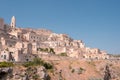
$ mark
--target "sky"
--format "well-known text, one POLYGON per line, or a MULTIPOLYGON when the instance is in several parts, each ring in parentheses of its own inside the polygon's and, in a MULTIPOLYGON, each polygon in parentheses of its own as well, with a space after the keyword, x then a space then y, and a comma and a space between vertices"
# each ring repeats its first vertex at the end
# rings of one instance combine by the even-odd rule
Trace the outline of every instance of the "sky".
POLYGON ((98 49, 104 50, 111 54, 120 54, 120 8, 120 0, 0 0, 0 17, 3 18, 4 18, 5 23, 10 24, 11 17, 14 16, 16 17, 16 23, 17 27, 28 28, 43 28, 51 30, 56 33, 63 33, 67 34, 74 39, 81 40, 84 42, 87 47, 96 48, 100 48, 98 49))

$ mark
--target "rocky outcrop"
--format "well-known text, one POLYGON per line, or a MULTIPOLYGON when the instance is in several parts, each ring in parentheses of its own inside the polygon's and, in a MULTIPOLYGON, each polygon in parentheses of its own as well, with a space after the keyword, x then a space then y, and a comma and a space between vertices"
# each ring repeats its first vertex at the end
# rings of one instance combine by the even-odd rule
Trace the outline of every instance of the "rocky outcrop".
POLYGON ((38 80, 36 79, 45 80, 50 80, 50 78, 46 71, 46 69, 42 66, 40 67, 28 67, 27 69, 19 71, 20 72, 16 71, 15 71, 13 75, 13 79, 18 80, 18 79, 23 80, 38 80))
POLYGON ((36 67, 29 67, 25 69, 19 68, 20 69, 16 68, 0 68, 0 80, 39 80, 37 79, 44 80, 50 80, 50 76, 47 74, 46 70, 43 66, 40 66, 36 67))
POLYGON ((7 68, 0 68, 0 80, 8 80, 6 79, 12 77, 13 68, 9 67, 7 68))

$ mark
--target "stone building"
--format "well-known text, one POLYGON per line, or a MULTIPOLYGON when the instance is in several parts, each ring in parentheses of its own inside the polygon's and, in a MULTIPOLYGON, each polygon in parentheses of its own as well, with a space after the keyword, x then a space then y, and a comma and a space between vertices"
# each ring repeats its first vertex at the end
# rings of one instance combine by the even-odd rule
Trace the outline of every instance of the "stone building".
POLYGON ((17 39, 22 40, 22 33, 16 31, 12 31, 8 33, 11 35, 14 35, 17 39))
POLYGON ((0 58, 1 56, 0 61, 21 61, 21 54, 20 56, 21 52, 19 50, 12 48, 6 48, 5 50, 1 51, 0 58))
POLYGON ((109 55, 106 55, 108 54, 104 51, 102 51, 96 48, 92 49, 90 48, 86 48, 86 54, 83 54, 83 57, 87 59, 109 59, 109 55))
POLYGON ((0 30, 3 30, 4 28, 4 19, 0 18, 0 30))
POLYGON ((11 55, 8 51, 4 50, 2 51, 1 52, 0 57, 0 61, 9 61, 13 58, 10 57, 11 55))
POLYGON ((16 20, 14 15, 11 20, 11 28, 15 28, 16 26, 16 20))
POLYGON ((12 38, 13 39, 7 39, 3 37, 1 37, 1 40, 0 40, 3 47, 5 46, 8 47, 15 47, 16 41, 16 40, 12 38))
POLYGON ((41 41, 42 42, 47 41, 47 36, 45 35, 41 35, 37 34, 34 32, 28 32, 25 34, 23 34, 24 39, 31 42, 40 42, 41 41))
POLYGON ((82 40, 75 40, 70 37, 66 34, 61 34, 53 33, 52 31, 43 29, 37 29, 39 30, 24 28, 17 28, 16 24, 16 20, 14 16, 13 16, 11 20, 11 24, 9 25, 4 23, 4 20, 0 18, 0 50, 1 54, 0 55, 2 56, 1 59, 4 60, 11 61, 9 60, 14 59, 16 61, 25 61, 27 59, 28 61, 29 57, 31 60, 33 57, 32 55, 38 54, 38 48, 50 48, 54 49, 54 50, 56 54, 65 53, 70 57, 80 58, 82 57, 88 59, 108 59, 109 57, 106 52, 100 50, 96 48, 92 48, 86 47, 82 40), (5 50, 8 49, 8 51, 5 50))

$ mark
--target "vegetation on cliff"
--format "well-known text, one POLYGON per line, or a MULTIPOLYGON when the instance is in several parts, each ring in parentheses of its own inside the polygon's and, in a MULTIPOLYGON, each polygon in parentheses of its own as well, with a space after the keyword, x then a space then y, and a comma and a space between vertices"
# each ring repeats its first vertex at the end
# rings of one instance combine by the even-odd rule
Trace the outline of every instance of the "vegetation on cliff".
POLYGON ((55 52, 53 48, 37 48, 37 51, 45 52, 53 54, 55 54, 55 52))
POLYGON ((26 62, 22 65, 26 67, 35 66, 43 66, 47 69, 52 69, 53 67, 53 65, 49 63, 44 61, 40 58, 34 58, 34 60, 32 61, 26 62))
POLYGON ((0 68, 5 67, 11 67, 15 65, 11 62, 0 62, 0 68))
POLYGON ((67 53, 61 53, 59 54, 57 55, 59 56, 67 56, 67 53))

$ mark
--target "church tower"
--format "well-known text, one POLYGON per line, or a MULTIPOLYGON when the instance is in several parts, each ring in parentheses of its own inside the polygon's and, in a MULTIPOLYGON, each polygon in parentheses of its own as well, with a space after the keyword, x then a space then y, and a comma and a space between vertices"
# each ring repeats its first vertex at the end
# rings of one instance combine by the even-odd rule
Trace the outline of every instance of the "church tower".
POLYGON ((11 20, 11 28, 15 28, 16 26, 16 21, 14 15, 11 20))

